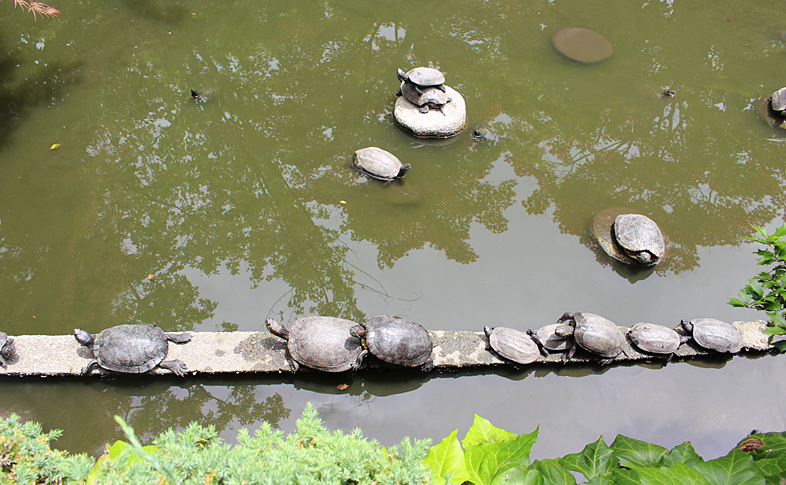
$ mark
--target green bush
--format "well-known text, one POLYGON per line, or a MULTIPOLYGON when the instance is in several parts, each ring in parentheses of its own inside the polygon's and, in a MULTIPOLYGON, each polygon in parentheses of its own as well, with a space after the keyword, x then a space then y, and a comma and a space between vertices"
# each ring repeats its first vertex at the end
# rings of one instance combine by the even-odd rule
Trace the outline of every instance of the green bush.
MULTIPOLYGON (((758 235, 747 239, 765 245, 767 249, 761 249, 756 252, 759 256, 758 264, 765 266, 774 265, 769 271, 765 271, 753 278, 749 282, 740 292, 737 298, 732 298, 729 302, 732 306, 752 308, 766 312, 771 322, 771 326, 766 329, 767 333, 771 334, 770 343, 772 343, 772 336, 786 334, 786 320, 784 313, 786 306, 786 224, 776 230, 773 234, 768 234, 764 228, 754 227, 758 235)), ((773 344, 782 351, 786 350, 786 341, 780 341, 773 344)))

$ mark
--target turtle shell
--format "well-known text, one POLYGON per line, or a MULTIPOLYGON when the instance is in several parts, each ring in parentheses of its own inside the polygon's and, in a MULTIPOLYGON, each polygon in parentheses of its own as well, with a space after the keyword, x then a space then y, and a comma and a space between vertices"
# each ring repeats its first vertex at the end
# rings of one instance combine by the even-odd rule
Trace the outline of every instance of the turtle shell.
POLYGON ((413 367, 417 367, 426 363, 431 356, 433 345, 427 330, 419 324, 398 317, 384 316, 377 316, 369 319, 363 325, 366 329, 366 344, 370 352, 382 361, 392 364, 413 367))
POLYGON ((402 82, 400 90, 405 98, 412 103, 418 106, 427 106, 438 108, 444 105, 450 101, 450 99, 446 93, 434 87, 428 87, 420 89, 420 95, 413 84, 406 82, 402 82))
POLYGON ((614 238, 630 257, 645 265, 654 265, 658 262, 665 252, 664 240, 660 230, 655 222, 645 216, 637 214, 621 214, 616 217, 614 224, 614 238))
POLYGON ((674 330, 663 326, 649 323, 637 323, 628 331, 628 337, 634 345, 645 352, 660 354, 672 354, 678 349, 681 343, 680 335, 674 330))
POLYGON ((556 334, 555 330, 563 324, 552 324, 543 327, 537 330, 536 334, 541 343, 547 350, 554 351, 562 351, 568 349, 568 339, 565 338, 556 334))
POLYGON ((151 370, 160 364, 168 354, 168 340, 163 330, 156 326, 149 324, 129 324, 108 328, 99 333, 95 338, 92 350, 95 357, 101 367, 112 371, 124 373, 143 373, 151 370))
POLYGON ((503 358, 521 364, 528 364, 537 360, 540 356, 540 352, 538 346, 530 336, 523 332, 514 329, 503 327, 498 327, 494 328, 486 327, 485 331, 492 349, 503 358))
MULTIPOLYGON (((729 324, 712 318, 700 318, 689 321, 692 326, 692 336, 695 342, 702 347, 719 352, 726 352, 735 353, 739 352, 742 346, 742 340, 740 332, 736 328, 729 324)), ((690 331, 682 324, 686 331, 690 331)))
POLYGON ((425 67, 418 67, 407 72, 407 74, 409 81, 420 86, 426 87, 431 86, 437 86, 442 84, 446 81, 444 75, 437 69, 425 67))
POLYGON ((363 173, 373 178, 387 181, 394 180, 403 176, 410 168, 410 164, 402 164, 397 157, 386 151, 376 147, 369 147, 355 151, 353 158, 353 163, 354 167, 363 173))
POLYGON ((783 115, 786 110, 786 87, 785 87, 773 93, 771 100, 771 106, 773 110, 779 114, 783 115))
POLYGON ((624 341, 624 337, 617 325, 603 317, 589 313, 577 313, 572 315, 575 323, 573 337, 578 345, 588 351, 599 355, 605 358, 614 358, 622 352, 622 346, 624 341))
POLYGON ((363 349, 359 339, 350 335, 350 328, 357 323, 348 320, 330 317, 312 316, 298 319, 290 326, 287 347, 291 357, 297 362, 310 368, 326 372, 343 372, 349 370, 356 362, 358 357, 363 349))

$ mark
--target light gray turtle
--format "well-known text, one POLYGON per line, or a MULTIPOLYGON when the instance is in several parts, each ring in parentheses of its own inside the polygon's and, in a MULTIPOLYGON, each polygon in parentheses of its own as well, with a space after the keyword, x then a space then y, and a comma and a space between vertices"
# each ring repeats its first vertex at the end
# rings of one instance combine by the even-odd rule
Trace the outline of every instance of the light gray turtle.
POLYGON ((631 343, 643 352, 652 354, 667 355, 666 361, 669 362, 672 358, 674 353, 679 349, 680 345, 690 340, 690 337, 680 335, 674 330, 664 326, 648 323, 637 323, 628 331, 627 336, 631 343))
POLYGON ((0 331, 0 366, 7 370, 7 365, 6 361, 12 356, 15 351, 15 346, 14 339, 8 336, 4 333, 0 331))
POLYGON ((406 72, 401 69, 397 69, 397 78, 404 83, 413 84, 415 89, 420 95, 420 88, 433 87, 442 91, 445 92, 444 84, 445 78, 443 74, 437 69, 425 67, 418 67, 406 72))
POLYGON ((647 217, 639 214, 622 214, 616 217, 614 224, 614 237, 616 241, 629 257, 643 265, 650 266, 657 264, 665 251, 665 244, 661 232, 656 223, 647 217))
POLYGON ((511 328, 501 327, 494 327, 484 326, 484 332, 488 339, 490 348, 504 359, 511 361, 518 364, 528 364, 536 361, 540 355, 539 347, 531 337, 525 333, 511 328))
POLYGON ((698 345, 706 349, 722 353, 736 353, 740 351, 742 346, 742 338, 740 332, 733 326, 727 323, 711 318, 694 319, 689 322, 683 319, 680 324, 684 331, 690 335, 698 345))
POLYGON ((368 147, 355 151, 353 158, 353 164, 356 169, 365 175, 379 180, 390 181, 403 177, 411 168, 411 164, 402 164, 397 157, 386 151, 376 147, 368 147))
POLYGON ((778 114, 782 116, 786 116, 786 86, 777 91, 772 95, 770 103, 773 110, 778 114))
POLYGON ((434 366, 431 356, 433 346, 432 341, 427 330, 419 324, 397 317, 387 316, 377 316, 368 319, 365 323, 353 326, 350 330, 351 335, 360 339, 363 349, 358 358, 355 368, 358 369, 362 366, 363 360, 369 353, 381 360, 391 364, 410 367, 419 367, 426 372, 432 370, 434 366))
POLYGON ((557 327, 556 334, 563 337, 573 336, 567 353, 563 357, 563 362, 569 361, 573 356, 578 346, 594 354, 599 355, 604 358, 600 363, 606 365, 622 352, 622 346, 624 342, 624 335, 616 324, 600 316, 590 313, 572 312, 566 312, 557 322, 567 324, 557 327))
POLYGON ((293 371, 297 371, 301 365, 321 371, 335 373, 350 370, 356 363, 363 349, 360 340, 350 334, 350 329, 358 323, 340 318, 317 316, 310 316, 297 319, 288 330, 279 322, 271 318, 266 319, 266 326, 271 333, 287 341, 287 359, 293 371))
POLYGON ((182 361, 176 360, 164 361, 168 352, 168 340, 179 344, 191 341, 191 333, 167 333, 157 326, 150 324, 127 324, 108 328, 96 335, 91 334, 81 329, 74 329, 74 335, 77 341, 92 352, 96 360, 91 360, 82 371, 82 375, 87 375, 96 367, 120 373, 142 373, 147 372, 157 367, 167 369, 179 376, 183 376, 186 370, 186 366, 182 361))
POLYGON ((564 351, 568 349, 570 339, 563 336, 557 335, 556 331, 558 327, 564 326, 562 324, 558 323, 545 326, 535 331, 531 329, 527 330, 527 333, 540 348, 543 355, 548 356, 549 352, 564 351))
POLYGON ((430 109, 437 109, 444 115, 443 106, 453 100, 444 92, 434 87, 417 88, 413 83, 402 82, 400 89, 396 93, 397 96, 403 96, 409 101, 419 107, 420 113, 428 113, 430 109))

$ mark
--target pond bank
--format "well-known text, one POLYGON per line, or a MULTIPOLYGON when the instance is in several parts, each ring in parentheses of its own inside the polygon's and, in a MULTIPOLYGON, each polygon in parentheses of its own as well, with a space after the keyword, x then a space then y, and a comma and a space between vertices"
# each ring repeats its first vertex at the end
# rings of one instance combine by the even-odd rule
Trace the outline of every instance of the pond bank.
MULTIPOLYGON (((226 374, 291 372, 285 357, 285 342, 266 332, 191 332, 193 337, 189 343, 181 345, 170 343, 168 359, 179 359, 185 363, 190 374, 226 374)), ((78 344, 72 335, 47 336, 43 335, 15 335, 16 352, 8 361, 8 369, 0 369, 0 375, 19 376, 78 376, 90 357, 89 351, 78 344)), ((437 371, 448 371, 471 367, 509 365, 486 349, 487 340, 481 332, 456 331, 430 331, 434 346, 432 357, 437 371)), ((766 323, 762 321, 732 323, 742 333, 743 351, 765 352, 771 349, 767 343, 768 335, 763 333, 766 323)), ((658 360, 663 358, 640 353, 626 341, 621 354, 616 358, 615 362, 658 360)), ((673 362, 712 354, 701 349, 693 341, 682 345, 676 353, 673 362)), ((570 363, 581 364, 594 361, 589 354, 579 351, 570 363)), ((545 357, 541 356, 535 364, 560 362, 561 352, 545 357)), ((381 363, 373 359, 369 361, 369 367, 382 367, 381 363)), ((154 369, 155 374, 168 374, 166 370, 154 369)), ((627 328, 619 327, 626 333, 627 328)))

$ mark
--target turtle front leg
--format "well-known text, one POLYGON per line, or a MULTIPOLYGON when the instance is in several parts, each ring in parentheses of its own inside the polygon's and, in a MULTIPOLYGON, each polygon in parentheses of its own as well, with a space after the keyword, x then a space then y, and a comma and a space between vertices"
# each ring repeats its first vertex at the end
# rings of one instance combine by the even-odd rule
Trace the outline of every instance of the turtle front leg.
POLYGON ((181 333, 165 333, 165 336, 168 340, 178 344, 188 343, 192 338, 191 334, 187 332, 181 333))
POLYGON ((353 371, 357 371, 365 367, 364 364, 364 358, 368 355, 369 351, 365 349, 361 351, 361 352, 358 356, 356 362, 353 364, 352 369, 353 371))
POLYGON ((562 361, 563 359, 563 363, 566 363, 572 359, 577 349, 577 345, 575 341, 575 339, 571 339, 571 343, 570 343, 567 351, 563 356, 562 361))
POLYGON ((299 372, 298 371, 300 367, 297 361, 294 360, 291 356, 288 349, 287 348, 285 356, 285 359, 289 365, 293 373, 299 372))
POLYGON ((90 374, 94 368, 100 368, 99 364, 98 364, 97 360, 91 360, 87 365, 87 366, 82 369, 81 374, 81 375, 85 376, 90 374))
POLYGON ((160 368, 166 369, 170 371, 178 376, 183 377, 187 369, 186 364, 179 360, 171 360, 169 361, 162 361, 159 365, 160 368))
POLYGON ((435 366, 432 358, 430 356, 429 359, 421 366, 421 370, 424 372, 429 372, 433 370, 435 366))

